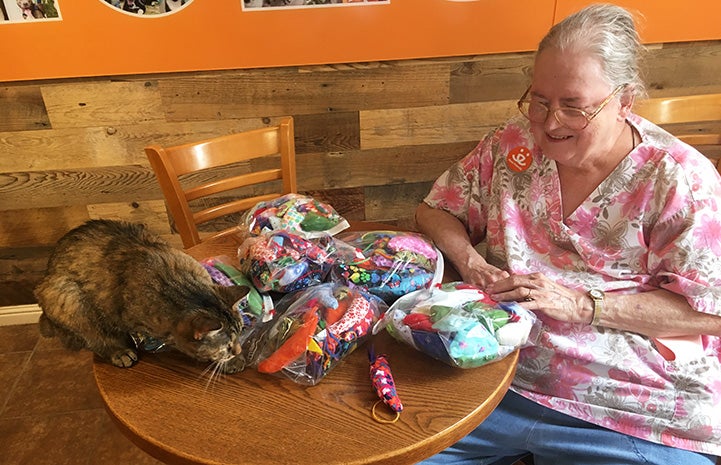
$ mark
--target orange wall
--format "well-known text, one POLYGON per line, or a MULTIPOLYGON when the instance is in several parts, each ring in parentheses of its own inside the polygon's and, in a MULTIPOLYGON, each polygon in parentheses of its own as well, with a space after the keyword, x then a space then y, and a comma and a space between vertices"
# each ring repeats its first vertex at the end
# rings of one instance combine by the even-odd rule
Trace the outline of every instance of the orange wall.
MULTIPOLYGON (((610 2, 625 7, 632 11, 640 12, 642 16, 638 21, 638 30, 645 43, 679 42, 721 39, 721 1, 717 0, 618 0, 610 2)), ((559 21, 569 14, 592 2, 581 0, 557 0, 556 16, 559 21)))
MULTIPOLYGON (((134 17, 119 12, 97 0, 55 0, 63 20, 20 23, 0 23, 0 81, 184 71, 323 64, 495 53, 532 50, 556 18, 561 17, 589 2, 578 0, 391 0, 390 4, 292 9, 241 11, 242 0, 195 0, 177 13, 165 16, 134 17)), ((650 23, 643 32, 647 43, 721 38, 718 20, 721 15, 721 1, 709 0, 679 2, 675 0, 636 0, 617 3, 642 10, 650 23)))

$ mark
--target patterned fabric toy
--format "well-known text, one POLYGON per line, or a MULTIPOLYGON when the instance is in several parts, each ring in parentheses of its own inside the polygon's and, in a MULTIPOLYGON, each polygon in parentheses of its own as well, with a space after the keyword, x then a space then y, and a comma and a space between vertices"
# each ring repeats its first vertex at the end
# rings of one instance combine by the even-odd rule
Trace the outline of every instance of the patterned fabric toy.
POLYGON ((375 420, 384 423, 393 423, 397 421, 403 408, 402 402, 398 396, 395 384, 387 358, 385 354, 376 354, 372 346, 368 349, 370 365, 370 373, 371 383, 373 388, 380 399, 373 407, 372 411, 372 415, 375 420), (380 402, 384 403, 396 414, 394 418, 390 420, 383 419, 376 414, 376 407, 380 402))

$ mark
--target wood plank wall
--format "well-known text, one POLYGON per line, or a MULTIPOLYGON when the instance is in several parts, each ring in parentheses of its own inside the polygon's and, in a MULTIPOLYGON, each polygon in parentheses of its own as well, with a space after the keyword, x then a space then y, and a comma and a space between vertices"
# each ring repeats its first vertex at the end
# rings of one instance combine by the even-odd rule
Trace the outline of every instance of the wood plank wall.
MULTIPOLYGON (((30 289, 44 270, 49 250, 64 232, 90 218, 107 217, 143 222, 179 246, 158 187, 142 148, 151 143, 170 145, 247 129, 274 122, 279 116, 292 115, 295 119, 299 191, 328 202, 347 218, 387 222, 413 228, 412 212, 433 181, 450 164, 467 153, 490 128, 516 112, 515 101, 526 86, 531 53, 320 66, 95 78, 9 83, 0 83, 0 305, 32 303, 30 289)), ((721 41, 657 45, 649 48, 647 79, 651 96, 721 92, 721 41)))

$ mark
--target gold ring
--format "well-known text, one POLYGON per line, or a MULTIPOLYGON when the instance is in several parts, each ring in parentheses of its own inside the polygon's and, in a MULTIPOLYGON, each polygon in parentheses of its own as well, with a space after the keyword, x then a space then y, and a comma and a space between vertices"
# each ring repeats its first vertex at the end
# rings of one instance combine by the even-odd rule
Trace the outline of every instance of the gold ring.
POLYGON ((531 293, 532 291, 529 287, 526 297, 525 296, 524 301, 529 302, 535 300, 531 297, 531 293))

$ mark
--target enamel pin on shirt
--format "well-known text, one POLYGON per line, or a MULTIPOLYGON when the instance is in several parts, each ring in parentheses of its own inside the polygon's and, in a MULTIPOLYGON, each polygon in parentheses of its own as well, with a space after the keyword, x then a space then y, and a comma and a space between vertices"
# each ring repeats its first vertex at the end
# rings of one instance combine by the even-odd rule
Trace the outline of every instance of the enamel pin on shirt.
POLYGON ((532 160, 531 152, 526 146, 517 146, 509 151, 506 157, 506 164, 512 171, 520 173, 526 171, 531 166, 532 160))

